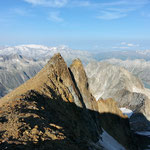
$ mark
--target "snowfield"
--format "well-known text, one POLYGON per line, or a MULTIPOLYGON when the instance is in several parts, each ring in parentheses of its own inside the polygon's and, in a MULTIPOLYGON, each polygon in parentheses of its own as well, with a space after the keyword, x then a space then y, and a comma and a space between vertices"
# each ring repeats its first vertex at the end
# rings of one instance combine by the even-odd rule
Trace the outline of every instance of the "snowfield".
POLYGON ((104 147, 105 150, 127 150, 120 144, 111 136, 103 129, 103 132, 101 136, 100 134, 100 139, 98 143, 99 144, 104 147))
POLYGON ((150 137, 150 131, 139 131, 141 132, 136 132, 137 134, 146 136, 150 137))
POLYGON ((133 113, 133 111, 132 110, 125 108, 121 107, 123 108, 120 108, 120 109, 124 115, 127 115, 129 119, 132 115, 133 113))

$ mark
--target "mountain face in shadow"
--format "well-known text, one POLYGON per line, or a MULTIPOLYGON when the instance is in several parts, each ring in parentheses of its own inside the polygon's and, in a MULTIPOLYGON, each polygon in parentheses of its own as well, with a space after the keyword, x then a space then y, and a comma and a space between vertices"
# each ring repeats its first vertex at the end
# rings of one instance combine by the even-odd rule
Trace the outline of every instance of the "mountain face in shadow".
POLYGON ((114 100, 110 99, 104 101, 102 100, 96 101, 89 90, 87 77, 82 64, 80 60, 75 60, 69 69, 60 54, 56 54, 51 59, 37 75, 1 99, 0 100, 0 149, 5 150, 3 149, 32 150, 45 150, 49 149, 54 150, 97 150, 106 149, 97 142, 101 139, 101 134, 103 133, 103 129, 109 133, 116 141, 129 150, 137 150, 138 148, 135 143, 133 136, 130 130, 129 122, 127 116, 124 116, 117 106, 114 100))

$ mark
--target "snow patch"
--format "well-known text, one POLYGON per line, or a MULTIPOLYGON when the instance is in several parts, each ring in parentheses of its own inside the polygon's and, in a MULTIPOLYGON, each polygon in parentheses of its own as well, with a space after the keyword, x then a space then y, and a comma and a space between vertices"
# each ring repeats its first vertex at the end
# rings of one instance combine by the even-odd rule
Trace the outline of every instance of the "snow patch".
POLYGON ((133 113, 133 111, 132 110, 125 108, 120 108, 120 109, 124 115, 127 115, 129 119, 132 115, 133 113))
POLYGON ((103 129, 102 128, 103 132, 98 143, 99 144, 104 147, 105 150, 127 150, 120 144, 111 136, 103 129))
POLYGON ((95 97, 97 101, 101 98, 104 93, 103 91, 102 93, 100 93, 96 95, 95 96, 95 97))
MULTIPOLYGON (((26 47, 36 49, 48 49, 46 50, 50 49, 46 46, 40 45, 29 44, 31 45, 24 45, 18 46, 18 48, 22 47, 26 47)), ((17 47, 17 46, 16 45, 16 47, 17 47)))
POLYGON ((142 135, 150 137, 150 131, 139 131, 141 132, 136 132, 136 134, 142 135))

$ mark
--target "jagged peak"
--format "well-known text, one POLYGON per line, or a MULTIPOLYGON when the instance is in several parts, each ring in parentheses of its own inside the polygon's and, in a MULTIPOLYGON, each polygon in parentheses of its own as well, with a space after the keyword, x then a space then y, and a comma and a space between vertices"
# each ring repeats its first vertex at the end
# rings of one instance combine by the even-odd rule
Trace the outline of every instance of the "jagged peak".
POLYGON ((49 60, 51 61, 59 59, 63 59, 63 58, 60 53, 58 53, 54 54, 54 56, 49 60))
POLYGON ((84 87, 84 88, 88 89, 88 79, 83 65, 80 59, 75 59, 70 66, 71 71, 72 71, 77 82, 79 81, 78 85, 79 84, 81 83, 84 87))
POLYGON ((81 69, 84 73, 86 75, 84 67, 81 60, 78 58, 76 60, 75 58, 70 66, 70 68, 73 68, 80 69, 81 72, 81 69))
POLYGON ((54 56, 48 61, 47 65, 55 64, 56 65, 59 63, 63 63, 61 62, 65 63, 65 62, 63 58, 60 53, 58 53, 54 54, 54 56))
POLYGON ((74 59, 72 63, 72 64, 81 65, 82 65, 82 63, 80 59, 78 58, 76 59, 74 59))
POLYGON ((84 68, 80 59, 75 59, 71 65, 70 64, 70 69, 73 75, 76 82, 78 88, 82 96, 83 100, 83 101, 85 104, 86 108, 94 110, 93 105, 93 101, 95 101, 94 97, 92 95, 89 90, 88 79, 85 71, 84 68))
POLYGON ((63 80, 66 86, 71 85, 72 85, 72 81, 70 73, 67 65, 64 59, 61 55, 62 54, 58 53, 54 55, 48 62, 43 69, 42 72, 47 72, 49 77, 49 75, 52 76, 53 76, 53 75, 63 80))
POLYGON ((32 78, 22 85, 1 99, 3 99, 3 101, 4 103, 6 99, 13 99, 20 98, 20 95, 24 95, 26 93, 31 90, 37 91, 40 93, 47 95, 51 97, 51 91, 50 93, 48 89, 52 89, 51 88, 57 91, 57 94, 61 94, 64 98, 62 99, 65 101, 75 102, 77 105, 81 107, 81 103, 79 99, 79 94, 75 87, 72 77, 66 63, 60 53, 57 53, 51 58, 45 66, 36 76, 32 78), (65 94, 66 96, 66 91, 68 92, 67 95, 69 95, 69 99, 66 99, 65 94), (70 92, 71 94, 68 93, 70 92))

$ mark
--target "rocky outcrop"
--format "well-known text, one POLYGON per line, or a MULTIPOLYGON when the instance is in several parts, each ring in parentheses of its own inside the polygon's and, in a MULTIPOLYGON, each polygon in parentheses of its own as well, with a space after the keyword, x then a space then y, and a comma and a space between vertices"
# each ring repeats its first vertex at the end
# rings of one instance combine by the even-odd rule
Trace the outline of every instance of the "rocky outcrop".
POLYGON ((95 150, 104 149, 101 145, 97 145, 103 128, 122 145, 127 149, 133 150, 137 148, 134 142, 130 129, 127 117, 122 114, 117 107, 113 100, 108 100, 105 102, 99 101, 97 102, 88 89, 88 81, 83 67, 80 60, 75 60, 69 69, 60 54, 55 54, 41 71, 34 77, 1 99, 0 100, 0 149, 25 149, 29 150, 33 149, 44 150, 50 149, 57 150, 61 149, 62 150, 95 150))
POLYGON ((96 110, 98 109, 93 107, 95 107, 95 99, 92 94, 91 94, 89 90, 88 79, 85 72, 84 68, 80 60, 79 59, 75 59, 77 60, 74 60, 70 67, 71 74, 72 74, 76 84, 77 84, 77 88, 78 88, 80 92, 85 105, 87 106, 85 107, 92 110, 96 110))

